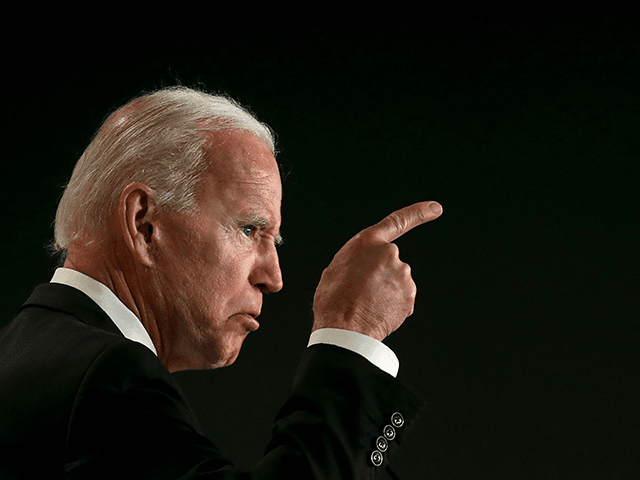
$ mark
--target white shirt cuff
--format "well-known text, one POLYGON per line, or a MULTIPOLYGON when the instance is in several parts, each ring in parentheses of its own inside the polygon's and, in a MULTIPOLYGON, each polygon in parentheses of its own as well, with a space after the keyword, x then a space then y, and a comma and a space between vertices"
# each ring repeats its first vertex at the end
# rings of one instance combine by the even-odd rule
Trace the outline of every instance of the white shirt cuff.
POLYGON ((393 351, 387 346, 378 340, 360 333, 348 330, 329 328, 323 328, 315 331, 311 334, 308 346, 316 344, 329 344, 341 347, 350 350, 363 356, 379 368, 395 378, 399 369, 399 360, 393 351))

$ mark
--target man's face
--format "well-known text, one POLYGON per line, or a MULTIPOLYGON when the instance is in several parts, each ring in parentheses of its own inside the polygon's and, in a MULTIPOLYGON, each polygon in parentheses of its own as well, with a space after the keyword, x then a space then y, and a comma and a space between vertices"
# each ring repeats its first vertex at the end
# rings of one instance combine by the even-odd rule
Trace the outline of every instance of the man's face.
POLYGON ((279 291, 283 284, 276 248, 281 220, 280 213, 282 193, 278 166, 268 147, 256 137, 245 131, 214 132, 208 151, 211 164, 203 176, 198 192, 198 210, 193 217, 174 213, 163 214, 164 238, 160 238, 153 284, 158 301, 155 312, 163 345, 160 350, 165 364, 173 371, 188 368, 213 368, 229 365, 237 358, 244 338, 259 327, 256 317, 261 313, 262 293, 279 291))

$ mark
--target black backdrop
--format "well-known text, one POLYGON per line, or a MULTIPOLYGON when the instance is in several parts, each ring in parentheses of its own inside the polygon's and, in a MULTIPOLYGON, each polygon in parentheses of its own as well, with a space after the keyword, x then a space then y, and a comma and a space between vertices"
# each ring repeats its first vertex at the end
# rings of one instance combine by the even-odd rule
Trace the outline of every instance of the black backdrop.
POLYGON ((183 36, 172 29, 132 40, 136 25, 116 25, 106 33, 57 28, 28 30, 34 42, 5 38, 2 215, 3 319, 9 319, 36 283, 49 280, 55 265, 42 247, 50 239, 57 200, 77 158, 107 113, 141 91, 179 83, 227 93, 248 105, 279 134, 280 161, 288 174, 284 187, 282 265, 285 277, 285 290, 266 299, 260 330, 248 338, 238 361, 226 370, 177 374, 209 435, 241 466, 256 462, 268 439, 271 420, 287 393, 311 325, 311 298, 322 270, 348 238, 392 211, 416 201, 436 199, 445 207, 443 217, 398 239, 402 259, 411 264, 418 291, 415 314, 387 342, 401 358, 400 376, 428 400, 428 410, 394 463, 403 478, 473 479, 478 478, 631 478, 640 466, 638 279, 638 182, 640 90, 640 44, 636 19, 604 18, 574 20, 479 19, 464 21, 442 18, 390 25, 346 22, 300 26, 284 22, 209 28, 183 36))

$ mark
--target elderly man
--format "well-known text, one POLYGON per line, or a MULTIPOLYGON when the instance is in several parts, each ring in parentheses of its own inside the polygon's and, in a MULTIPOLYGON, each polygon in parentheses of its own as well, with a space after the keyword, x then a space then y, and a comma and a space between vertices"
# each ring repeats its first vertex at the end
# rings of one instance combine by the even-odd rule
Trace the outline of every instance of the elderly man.
POLYGON ((0 478, 219 479, 312 479, 371 478, 381 471, 417 415, 423 403, 395 378, 398 359, 381 341, 401 325, 412 312, 416 290, 408 266, 400 261, 393 240, 412 228, 440 216, 441 206, 431 201, 404 208, 357 235, 340 250, 322 276, 314 298, 314 324, 309 345, 300 364, 291 395, 278 415, 264 459, 250 471, 238 471, 202 433, 170 371, 224 367, 236 360, 245 336, 257 329, 263 293, 279 291, 283 285, 276 247, 280 241, 281 184, 271 131, 231 100, 184 88, 170 88, 137 98, 110 116, 78 162, 58 208, 55 228, 56 246, 65 256, 64 268, 57 269, 50 284, 38 286, 17 316, 0 334, 0 478))

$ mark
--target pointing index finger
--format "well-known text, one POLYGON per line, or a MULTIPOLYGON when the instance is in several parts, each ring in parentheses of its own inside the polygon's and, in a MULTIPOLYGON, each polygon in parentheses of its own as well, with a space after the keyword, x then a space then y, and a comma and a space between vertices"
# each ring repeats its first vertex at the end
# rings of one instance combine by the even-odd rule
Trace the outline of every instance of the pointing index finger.
POLYGON ((410 230, 417 226, 433 220, 439 217, 442 213, 443 209, 439 203, 431 201, 418 203, 405 207, 390 214, 377 224, 368 228, 369 232, 377 236, 381 239, 387 242, 392 242, 410 230))

